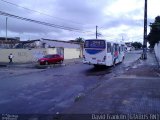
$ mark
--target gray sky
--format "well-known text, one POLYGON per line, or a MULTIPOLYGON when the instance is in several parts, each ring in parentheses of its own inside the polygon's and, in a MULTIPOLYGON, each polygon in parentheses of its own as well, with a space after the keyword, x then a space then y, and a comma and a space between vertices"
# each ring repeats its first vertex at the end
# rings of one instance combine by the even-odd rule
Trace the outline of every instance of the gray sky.
MULTIPOLYGON (((20 20, 13 18, 8 17, 8 37, 21 37, 22 40, 34 39, 43 38, 63 40, 68 41, 66 40, 74 39, 78 37, 81 37, 86 39, 91 38, 95 38, 95 30, 96 24, 98 27, 98 32, 102 34, 99 38, 104 38, 109 40, 120 41, 122 38, 126 41, 138 41, 142 42, 143 38, 143 30, 144 8, 144 0, 0 0, 0 11, 7 12, 7 13, 35 20, 49 23, 64 26, 65 28, 68 27, 81 30, 78 32, 74 31, 70 31, 42 25, 38 24, 20 20), (3 1, 7 1, 14 4, 10 4, 3 1), (28 10, 21 7, 23 7, 27 8, 31 10, 28 10)), ((160 11, 159 7, 160 1, 158 0, 148 0, 148 24, 154 21, 155 17, 159 15, 160 11)), ((6 16, 0 15, 0 36, 5 36, 5 24, 6 16)), ((149 26, 148 31, 149 33, 149 26)))

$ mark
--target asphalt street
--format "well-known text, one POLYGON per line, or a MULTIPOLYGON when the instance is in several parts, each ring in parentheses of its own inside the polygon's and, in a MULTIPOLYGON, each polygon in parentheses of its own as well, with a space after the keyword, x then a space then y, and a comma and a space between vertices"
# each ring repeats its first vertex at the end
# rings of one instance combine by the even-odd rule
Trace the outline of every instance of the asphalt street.
POLYGON ((159 120, 160 116, 159 117, 160 109, 160 86, 159 88, 160 80, 160 69, 158 66, 158 62, 156 61, 154 53, 148 53, 148 59, 146 60, 139 60, 132 64, 131 68, 130 68, 123 73, 102 82, 104 83, 94 90, 82 100, 78 102, 73 104, 71 107, 64 111, 62 112, 67 113, 65 112, 74 114, 95 114, 102 113, 107 114, 132 115, 138 114, 141 115, 146 115, 145 118, 144 116, 134 117, 128 117, 128 119, 138 119, 151 120, 156 119, 154 120, 159 120), (147 116, 147 115, 155 115, 154 119, 150 117, 152 116, 147 116))
MULTIPOLYGON (((103 84, 104 89, 105 88, 109 89, 109 91, 103 94, 107 94, 110 96, 118 91, 122 86, 113 84, 110 82, 112 78, 120 76, 133 67, 136 62, 140 56, 140 51, 126 53, 126 57, 123 63, 116 65, 116 67, 111 67, 99 69, 95 69, 92 65, 87 65, 83 64, 81 60, 75 61, 76 62, 71 62, 65 65, 56 65, 53 67, 46 69, 40 69, 25 67, 6 67, 0 68, 0 113, 23 114, 51 114, 65 112, 69 112, 72 107, 76 104, 85 99, 97 89, 100 89, 103 84), (105 82, 107 84, 107 86, 104 86, 105 82)), ((121 81, 115 79, 114 83, 119 83, 126 84, 121 81)), ((91 107, 89 112, 94 112, 91 107)), ((124 101, 124 103, 128 104, 128 101, 124 101)), ((82 108, 77 110, 77 114, 82 108)), ((125 90, 128 88, 124 88, 121 90, 125 90)), ((104 102, 99 102, 102 104, 104 102)), ((99 93, 102 94, 104 93, 99 93)))

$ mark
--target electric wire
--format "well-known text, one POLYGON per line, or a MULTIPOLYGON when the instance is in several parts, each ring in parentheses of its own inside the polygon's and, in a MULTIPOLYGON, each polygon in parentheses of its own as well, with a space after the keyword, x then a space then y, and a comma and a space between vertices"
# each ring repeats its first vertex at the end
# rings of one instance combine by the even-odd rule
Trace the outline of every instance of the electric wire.
POLYGON ((5 0, 1 0, 1 1, 14 6, 22 8, 26 10, 38 13, 49 17, 53 17, 52 18, 64 21, 67 21, 71 23, 82 25, 82 23, 79 23, 74 21, 61 18, 53 16, 43 12, 38 11, 25 7, 19 5, 5 0))
POLYGON ((35 23, 48 26, 51 27, 62 29, 72 31, 80 32, 84 33, 91 32, 89 31, 83 31, 79 29, 70 27, 66 27, 61 25, 58 25, 50 23, 39 21, 27 18, 18 16, 16 15, 11 14, 1 11, 0 10, 0 15, 6 16, 18 19, 26 21, 35 23))

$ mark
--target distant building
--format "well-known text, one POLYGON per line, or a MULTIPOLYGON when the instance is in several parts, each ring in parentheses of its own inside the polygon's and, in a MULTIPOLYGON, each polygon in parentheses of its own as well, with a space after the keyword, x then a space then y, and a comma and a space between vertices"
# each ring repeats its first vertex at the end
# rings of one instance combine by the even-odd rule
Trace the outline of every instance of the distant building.
POLYGON ((55 48, 59 47, 66 48, 79 48, 81 47, 79 43, 77 42, 67 41, 53 40, 49 39, 45 39, 41 38, 43 39, 30 40, 26 41, 19 41, 15 46, 15 48, 55 48))
POLYGON ((15 46, 16 49, 28 49, 43 48, 53 48, 55 51, 55 53, 60 54, 62 56, 63 56, 68 59, 82 57, 82 46, 84 46, 80 43, 69 41, 64 41, 56 40, 46 39, 42 38, 42 39, 33 40, 25 41, 21 41, 17 44, 15 46))
POLYGON ((57 40, 45 39, 41 39, 41 40, 45 46, 46 47, 57 47, 70 48, 80 48, 81 47, 79 43, 70 41, 63 41, 57 40))
POLYGON ((132 46, 132 42, 125 42, 125 44, 127 47, 131 47, 132 46))
POLYGON ((27 41, 19 41, 15 46, 15 48, 20 48, 18 49, 22 48, 26 49, 25 48, 31 49, 29 48, 44 48, 43 45, 42 41, 40 40, 31 40, 27 41))
POLYGON ((16 44, 20 42, 20 38, 18 37, 9 37, 11 38, 7 37, 9 38, 4 37, 0 37, 0 48, 13 48, 16 44))
POLYGON ((126 50, 129 51, 135 50, 136 49, 132 46, 132 42, 127 42, 125 43, 126 47, 126 50))

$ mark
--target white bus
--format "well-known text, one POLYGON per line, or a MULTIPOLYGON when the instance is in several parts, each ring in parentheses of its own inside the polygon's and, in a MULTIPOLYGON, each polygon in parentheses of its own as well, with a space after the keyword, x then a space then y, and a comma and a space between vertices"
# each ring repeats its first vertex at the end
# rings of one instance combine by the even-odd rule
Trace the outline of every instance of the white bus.
POLYGON ((86 64, 91 64, 95 66, 96 67, 100 66, 101 65, 110 66, 114 65, 123 61, 125 56, 125 44, 123 43, 112 42, 101 39, 87 39, 89 40, 85 40, 83 52, 83 63, 86 64))

